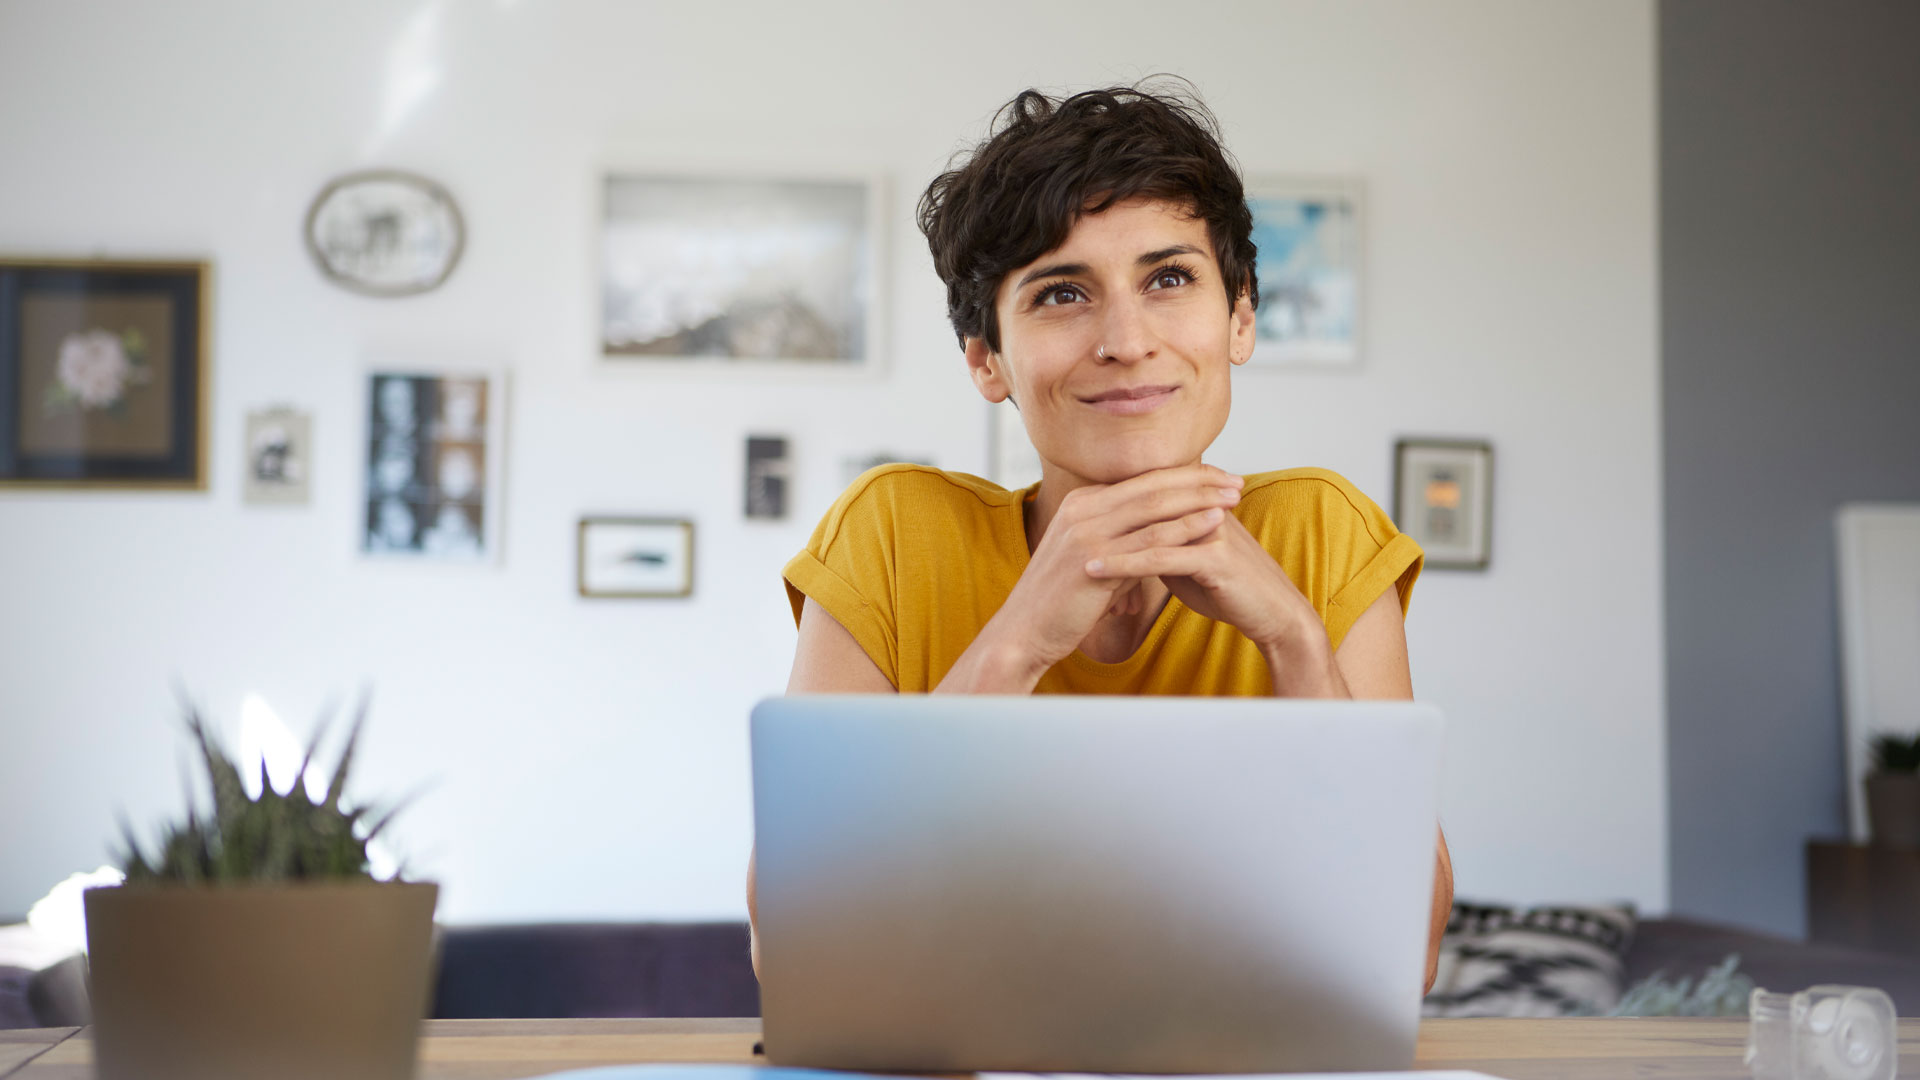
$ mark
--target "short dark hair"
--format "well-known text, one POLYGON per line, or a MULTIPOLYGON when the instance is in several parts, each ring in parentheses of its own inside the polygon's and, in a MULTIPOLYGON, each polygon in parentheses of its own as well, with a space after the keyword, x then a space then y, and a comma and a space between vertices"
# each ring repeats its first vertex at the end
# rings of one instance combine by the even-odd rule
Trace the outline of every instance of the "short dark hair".
POLYGON ((1186 91, 1146 89, 1144 85, 1084 91, 1058 100, 1029 88, 997 112, 988 137, 931 182, 918 204, 918 224, 928 240, 936 270, 947 287, 949 316, 963 347, 968 337, 980 337, 997 353, 1001 345, 994 303, 1005 275, 1061 245, 1079 218, 1130 198, 1147 197, 1182 204, 1207 226, 1231 306, 1243 292, 1256 307, 1259 299, 1251 218, 1239 172, 1221 142, 1217 120, 1183 80, 1186 91))

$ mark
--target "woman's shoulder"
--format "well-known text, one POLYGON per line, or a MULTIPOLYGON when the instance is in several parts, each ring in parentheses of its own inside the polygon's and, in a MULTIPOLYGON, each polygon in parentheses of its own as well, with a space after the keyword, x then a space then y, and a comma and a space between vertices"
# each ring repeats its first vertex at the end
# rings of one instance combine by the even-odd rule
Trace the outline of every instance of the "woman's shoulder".
POLYGON ((897 463, 870 468, 846 487, 821 520, 818 539, 829 540, 846 529, 903 522, 951 521, 989 515, 1019 503, 1024 496, 1023 490, 1009 490, 978 476, 919 464, 897 463))
POLYGON ((874 467, 863 473, 848 486, 836 502, 837 506, 865 502, 879 502, 895 505, 905 502, 933 504, 950 503, 988 508, 1003 507, 1017 502, 1023 497, 1024 491, 1007 489, 975 475, 912 463, 894 463, 874 467))
POLYGON ((1318 467, 1297 467, 1245 475, 1241 505, 1251 511, 1273 516, 1301 525, 1315 520, 1323 527, 1356 526, 1371 535, 1376 542, 1383 543, 1398 531, 1386 511, 1373 499, 1342 475, 1332 470, 1318 467))

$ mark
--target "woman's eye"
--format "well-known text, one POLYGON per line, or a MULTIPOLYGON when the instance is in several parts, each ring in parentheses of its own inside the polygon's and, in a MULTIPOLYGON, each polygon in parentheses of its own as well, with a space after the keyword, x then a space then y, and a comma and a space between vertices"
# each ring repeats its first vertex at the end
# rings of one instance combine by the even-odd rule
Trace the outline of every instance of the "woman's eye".
POLYGON ((1191 279, 1187 273, 1178 269, 1168 268, 1157 273, 1151 283, 1151 288, 1171 288, 1185 284, 1191 279))
POLYGON ((1069 285, 1057 285, 1043 290, 1036 298, 1035 305, 1051 305, 1056 306, 1068 303, 1072 303, 1084 299, 1084 295, 1077 286, 1069 285))

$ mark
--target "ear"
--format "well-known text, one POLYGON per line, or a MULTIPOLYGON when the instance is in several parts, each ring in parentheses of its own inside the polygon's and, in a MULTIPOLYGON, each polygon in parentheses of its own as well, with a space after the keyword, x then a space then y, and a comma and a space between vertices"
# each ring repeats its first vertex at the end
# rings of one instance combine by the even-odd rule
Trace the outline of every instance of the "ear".
POLYGON ((1236 300, 1230 316, 1230 358, 1235 365, 1243 365, 1250 360, 1255 344, 1255 310, 1247 292, 1243 290, 1236 300))
POLYGON ((1002 357, 990 349, 982 337, 967 337, 964 352, 970 376, 983 398, 992 403, 998 403, 1011 398, 1012 385, 1002 357))

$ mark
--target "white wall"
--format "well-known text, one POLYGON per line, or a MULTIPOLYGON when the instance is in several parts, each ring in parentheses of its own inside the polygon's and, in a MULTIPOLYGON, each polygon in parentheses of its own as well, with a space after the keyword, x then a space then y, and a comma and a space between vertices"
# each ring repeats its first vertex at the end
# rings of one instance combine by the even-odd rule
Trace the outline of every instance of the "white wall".
POLYGON ((370 680, 378 689, 359 791, 396 792, 437 780, 396 829, 403 848, 446 885, 442 916, 453 920, 737 916, 749 825, 743 718, 753 700, 782 689, 793 636, 777 572, 838 488, 841 456, 881 448, 983 470, 985 412, 965 380, 911 208, 918 191, 1003 100, 1027 85, 1077 88, 1172 69, 1198 81, 1247 170, 1360 174, 1371 197, 1369 356, 1357 375, 1245 372, 1215 461, 1245 471, 1310 463, 1336 468, 1385 504, 1393 438, 1411 433, 1489 436, 1498 450, 1493 569, 1485 574, 1430 572, 1417 587, 1409 630, 1416 688, 1452 719, 1445 807, 1462 895, 1523 899, 1624 897, 1661 909, 1667 895, 1657 456, 1653 36, 1649 2, 1301 2, 1208 6, 967 3, 943 24, 932 5, 478 2, 279 4, 0 0, 0 252, 208 256, 216 265, 212 491, 199 495, 0 492, 0 912, 20 910, 62 874, 103 860, 118 809, 145 823, 177 808, 183 743, 169 689, 178 678, 233 725, 242 695, 259 691, 303 732, 323 700, 370 680), (885 378, 865 382, 647 376, 597 363, 594 217, 605 164, 876 172, 891 180, 885 378), (477 571, 370 564, 354 556, 362 377, 370 357, 499 362, 513 373, 505 562, 477 571), (418 300, 363 300, 324 283, 299 245, 306 204, 331 175, 374 164, 417 169, 448 185, 471 224, 468 256, 446 287, 418 300), (688 514, 700 522, 698 594, 689 602, 583 603, 572 594, 574 522, 590 511, 688 514), (319 467, 311 506, 281 511, 240 506, 237 455, 244 411, 279 401, 315 411, 319 467), (742 437, 751 430, 791 434, 800 466, 793 521, 750 525, 739 517, 742 437), (396 93, 420 70, 433 78, 414 109, 395 115, 396 93))

